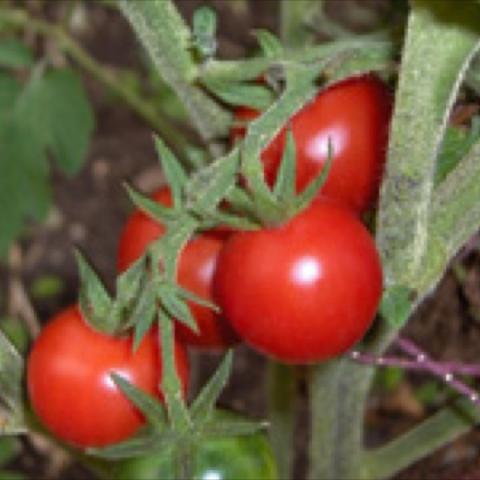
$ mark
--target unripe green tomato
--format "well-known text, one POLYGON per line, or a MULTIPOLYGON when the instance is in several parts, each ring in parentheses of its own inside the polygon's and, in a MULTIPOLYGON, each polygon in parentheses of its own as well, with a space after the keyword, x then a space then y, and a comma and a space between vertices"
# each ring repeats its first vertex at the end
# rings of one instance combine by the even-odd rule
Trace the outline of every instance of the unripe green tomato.
MULTIPOLYGON (((270 445, 264 433, 258 432, 250 435, 212 439, 203 441, 193 452, 191 480, 278 480, 278 474, 276 465, 270 445)), ((121 462, 117 468, 115 478, 119 480, 175 480, 175 472, 173 459, 168 457, 154 454, 121 462)))

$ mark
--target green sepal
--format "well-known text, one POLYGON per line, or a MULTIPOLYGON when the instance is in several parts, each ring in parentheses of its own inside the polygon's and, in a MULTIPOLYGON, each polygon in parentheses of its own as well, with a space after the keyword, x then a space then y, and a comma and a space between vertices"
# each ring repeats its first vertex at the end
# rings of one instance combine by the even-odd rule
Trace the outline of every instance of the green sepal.
POLYGON ((155 143, 157 154, 160 160, 162 168, 166 178, 167 182, 171 189, 173 200, 174 208, 180 208, 182 204, 183 189, 188 179, 187 174, 179 161, 161 138, 155 135, 155 143))
POLYGON ((84 258, 80 252, 76 249, 75 254, 80 277, 79 302, 80 309, 86 321, 95 329, 105 333, 112 333, 116 331, 119 325, 119 319, 116 315, 112 315, 114 303, 106 289, 96 273, 84 258))
POLYGON ((176 285, 177 295, 178 293, 179 298, 192 302, 196 304, 210 309, 217 313, 219 313, 221 310, 216 304, 199 296, 191 291, 184 288, 179 285, 176 285))
POLYGON ((195 332, 198 333, 198 327, 189 307, 179 296, 176 287, 173 285, 169 285, 165 284, 159 289, 158 294, 162 307, 168 315, 187 326, 195 332))
POLYGON ((269 107, 275 98, 274 94, 271 89, 263 85, 248 83, 239 83, 212 81, 205 81, 203 84, 211 93, 226 103, 235 106, 247 106, 259 110, 263 110, 269 107))
POLYGON ((327 180, 333 162, 333 158, 334 154, 332 144, 329 138, 328 143, 328 153, 326 161, 321 171, 307 186, 301 193, 296 196, 294 203, 295 207, 295 211, 299 211, 303 209, 308 206, 311 202, 318 194, 321 189, 327 180))
POLYGON ((207 6, 202 6, 195 11, 193 17, 193 43, 199 54, 202 59, 209 58, 215 55, 217 45, 216 37, 217 21, 217 17, 215 11, 211 8, 207 6))
POLYGON ((296 150, 295 141, 291 129, 287 129, 286 144, 282 155, 282 159, 279 167, 275 184, 273 190, 275 197, 282 203, 287 205, 291 203, 295 196, 296 186, 296 150))
POLYGON ((156 307, 156 294, 155 287, 152 282, 149 282, 141 292, 129 319, 134 326, 133 350, 136 351, 144 337, 155 321, 156 307))
POLYGON ((161 389, 163 393, 167 409, 171 427, 176 432, 186 432, 191 430, 192 423, 190 415, 184 400, 182 386, 175 365, 175 357, 173 322, 165 313, 159 310, 159 332, 161 344, 162 374, 161 389))
POLYGON ((127 398, 140 410, 147 420, 150 426, 157 430, 164 430, 167 426, 166 412, 156 397, 151 396, 135 386, 131 383, 123 378, 120 374, 112 373, 110 376, 116 385, 127 398))
POLYGON ((132 189, 128 184, 123 184, 132 202, 144 213, 154 220, 160 223, 166 223, 176 218, 178 214, 175 209, 162 205, 149 197, 141 194, 132 189))
POLYGON ((200 215, 213 211, 221 200, 225 198, 230 190, 234 187, 236 181, 240 156, 238 148, 234 148, 230 153, 225 156, 218 159, 213 163, 197 172, 191 177, 186 186, 187 208, 191 211, 200 215))
POLYGON ((412 298, 411 300, 412 291, 408 288, 401 285, 395 285, 388 288, 384 291, 381 301, 379 310, 381 315, 392 327, 399 328, 406 323, 412 310, 412 298))
POLYGON ((269 423, 265 421, 231 420, 226 420, 219 422, 214 420, 206 423, 203 427, 203 431, 206 437, 214 438, 223 437, 247 435, 252 434, 265 429, 269 427, 269 423))
POLYGON ((282 56, 284 52, 284 49, 282 44, 278 37, 277 37, 269 31, 264 29, 255 29, 252 33, 256 38, 258 42, 264 56, 268 58, 277 58, 282 56))
POLYGON ((146 262, 145 256, 142 256, 130 265, 128 269, 121 273, 116 280, 116 289, 117 297, 114 303, 118 303, 121 309, 128 309, 136 299, 141 291, 145 282, 147 281, 146 262))
POLYGON ((233 352, 229 351, 225 356, 221 364, 217 369, 215 373, 197 396, 190 408, 190 413, 194 422, 198 422, 202 424, 209 421, 214 411, 216 402, 218 399, 229 378, 232 366, 233 356, 233 352))

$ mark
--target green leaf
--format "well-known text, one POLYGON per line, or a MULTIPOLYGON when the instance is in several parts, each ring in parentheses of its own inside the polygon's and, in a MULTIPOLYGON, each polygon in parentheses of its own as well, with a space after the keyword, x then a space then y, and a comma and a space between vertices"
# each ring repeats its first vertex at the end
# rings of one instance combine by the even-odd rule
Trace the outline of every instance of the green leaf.
POLYGON ((215 53, 217 45, 216 38, 215 39, 217 24, 217 18, 214 10, 207 6, 199 7, 194 13, 193 18, 193 32, 194 44, 201 56, 201 57, 206 58, 213 56, 215 53))
POLYGON ((171 189, 175 207, 180 207, 182 203, 183 188, 187 181, 187 174, 179 161, 159 136, 155 136, 155 142, 157 153, 161 163, 167 182, 171 189))
POLYGON ((134 352, 138 348, 147 331, 150 329, 155 320, 156 307, 156 295, 155 288, 152 282, 149 282, 140 294, 130 317, 130 321, 135 325, 134 332, 134 339, 133 346, 134 352))
POLYGON ((472 122, 472 126, 469 131, 460 128, 448 127, 445 133, 440 153, 437 160, 435 176, 435 184, 437 185, 445 179, 447 175, 451 172, 462 158, 467 154, 470 149, 480 138, 480 117, 475 117, 472 122))
POLYGON ((53 298, 61 293, 64 287, 63 282, 61 278, 55 275, 43 275, 38 278, 34 280, 30 289, 31 294, 33 298, 37 300, 53 298))
POLYGON ((43 146, 48 147, 52 152, 58 165, 66 172, 70 174, 78 172, 84 161, 94 125, 93 113, 78 75, 69 69, 51 71, 41 77, 33 76, 18 106, 19 114, 28 118, 30 127, 38 134, 43 146))
POLYGON ((19 84, 15 78, 3 72, 0 72, 0 117, 13 108, 20 92, 21 88, 19 84))
POLYGON ((26 353, 30 342, 30 338, 29 333, 24 323, 17 318, 11 317, 4 317, 0 319, 0 329, 17 350, 21 353, 26 353))
POLYGON ((296 188, 296 150, 295 141, 291 129, 288 129, 287 133, 286 142, 276 180, 274 187, 273 192, 277 199, 278 199, 286 204, 290 203, 294 199, 296 188))
POLYGON ((163 224, 177 217, 178 215, 175 209, 162 205, 154 200, 135 191, 125 183, 125 188, 132 202, 149 217, 158 222, 163 224))
POLYGON ((0 440, 0 466, 6 465, 9 462, 21 451, 20 446, 17 438, 11 437, 2 437, 0 440))
POLYGON ((27 480, 27 477, 22 473, 17 472, 8 470, 0 470, 0 480, 27 480))
POLYGON ((25 432, 26 427, 24 421, 22 381, 23 381, 24 363, 22 358, 17 351, 4 335, 0 331, 0 435, 5 434, 12 434, 25 432))
POLYGON ((8 38, 6 39, 0 40, 0 67, 13 68, 13 69, 29 67, 33 65, 34 60, 32 52, 26 44, 14 38, 8 38))
POLYGON ((408 319, 412 309, 411 292, 409 289, 403 286, 393 286, 385 290, 380 305, 380 312, 383 318, 385 318, 389 324, 397 328, 398 328, 404 325, 408 319))
POLYGON ((163 407, 159 402, 158 398, 149 395, 139 389, 121 376, 122 374, 112 373, 111 376, 116 385, 122 392, 143 414, 148 421, 150 425, 156 429, 161 430, 166 428, 166 415, 163 407))
POLYGON ((113 303, 111 298, 98 276, 78 250, 75 253, 81 282, 79 294, 79 304, 83 315, 94 328, 102 332, 111 333, 115 331, 118 325, 111 313, 112 311, 113 303))
POLYGON ((282 55, 284 50, 281 41, 276 36, 267 30, 263 29, 257 29, 253 31, 253 32, 260 46, 265 57, 272 58, 278 57, 282 55))
POLYGON ((236 106, 247 106, 259 110, 263 110, 269 107, 275 98, 273 92, 267 87, 262 85, 243 83, 227 83, 215 81, 207 81, 203 84, 217 97, 228 104, 236 106))
POLYGON ((203 388, 194 401, 190 409, 191 416, 194 421, 201 422, 208 421, 214 412, 215 404, 227 382, 230 375, 232 365, 233 357, 232 351, 229 351, 223 360, 220 366, 217 370, 214 375, 203 388))

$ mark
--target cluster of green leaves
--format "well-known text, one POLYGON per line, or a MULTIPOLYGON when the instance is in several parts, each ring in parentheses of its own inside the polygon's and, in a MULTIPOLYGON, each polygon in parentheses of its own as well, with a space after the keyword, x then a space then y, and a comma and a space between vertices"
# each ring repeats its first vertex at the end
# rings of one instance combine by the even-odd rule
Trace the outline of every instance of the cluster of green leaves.
POLYGON ((49 161, 50 155, 64 172, 71 175, 78 171, 83 163, 94 124, 93 114, 78 75, 69 69, 49 69, 44 63, 35 64, 32 52, 22 43, 11 37, 0 41, 0 213, 2 217, 2 228, 0 232, 0 256, 4 255, 9 245, 22 231, 27 221, 44 219, 51 204, 51 191, 49 173, 49 161))

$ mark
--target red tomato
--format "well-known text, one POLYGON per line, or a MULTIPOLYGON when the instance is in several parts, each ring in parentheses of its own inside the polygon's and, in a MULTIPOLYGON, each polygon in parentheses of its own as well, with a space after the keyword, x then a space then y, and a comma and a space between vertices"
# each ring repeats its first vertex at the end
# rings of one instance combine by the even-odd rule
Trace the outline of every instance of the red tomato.
MULTIPOLYGON (((322 193, 348 205, 358 212, 362 212, 370 208, 377 198, 385 161, 391 105, 391 97, 385 85, 373 75, 355 77, 339 82, 320 92, 315 98, 292 117, 290 124, 297 147, 297 190, 300 191, 319 174, 327 158, 329 138, 333 147, 333 163, 327 180, 322 189, 322 193)), ((284 128, 262 153, 266 179, 269 184, 273 185, 282 155, 285 141, 285 130, 284 128)), ((238 121, 250 121, 260 114, 251 108, 242 107, 235 112, 235 116, 238 121)), ((231 140, 235 141, 244 136, 246 128, 236 124, 231 131, 231 140)))
POLYGON ((344 352, 363 337, 373 320, 382 293, 382 271, 376 247, 369 233, 351 210, 320 197, 312 205, 281 227, 238 233, 231 236, 220 253, 214 280, 215 296, 225 315, 241 338, 259 351, 288 363, 306 363, 324 360, 344 352))
MULTIPOLYGON (((218 254, 224 243, 227 234, 218 231, 198 235, 187 244, 180 256, 178 271, 178 281, 181 286, 207 300, 212 301, 212 279, 216 264, 218 254)), ((188 302, 200 332, 197 334, 182 324, 178 323, 177 330, 180 339, 186 343, 200 347, 216 349, 223 349, 239 341, 227 322, 210 309, 199 305, 193 302, 188 302)), ((118 268, 121 272, 142 255, 149 244, 160 237, 165 231, 164 226, 156 222, 140 211, 136 211, 130 216, 121 235, 118 258, 118 268)), ((153 194, 153 198, 160 203, 167 206, 173 204, 169 188, 163 188, 153 194)))
MULTIPOLYGON (((101 447, 127 439, 145 422, 140 412, 116 386, 110 377, 110 373, 117 373, 142 390, 163 399, 159 388, 162 372, 160 347, 155 330, 145 336, 137 351, 132 353, 132 337, 114 337, 98 332, 86 323, 77 307, 70 307, 53 318, 42 331, 33 346, 27 365, 27 380, 29 396, 33 409, 47 428, 59 438, 78 447, 101 447)), ((177 370, 185 389, 188 375, 188 365, 186 352, 178 342, 175 348, 177 370)))

